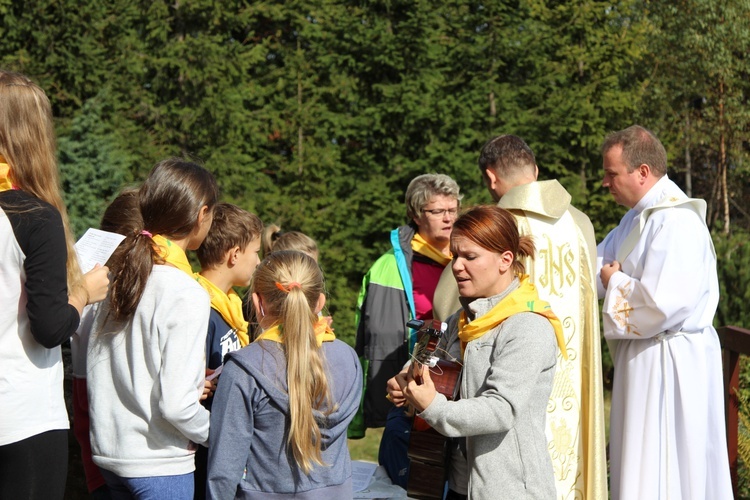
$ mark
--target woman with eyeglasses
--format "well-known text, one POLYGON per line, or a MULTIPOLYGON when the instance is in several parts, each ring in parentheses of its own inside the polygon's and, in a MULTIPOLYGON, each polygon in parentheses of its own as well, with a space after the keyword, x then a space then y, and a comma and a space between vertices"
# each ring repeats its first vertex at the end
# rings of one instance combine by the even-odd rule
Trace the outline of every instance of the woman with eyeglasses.
POLYGON ((433 296, 442 271, 451 262, 450 235, 459 209, 462 196, 456 182, 445 174, 424 174, 413 179, 408 186, 405 197, 407 224, 390 232, 391 249, 377 260, 364 277, 358 301, 356 350, 365 365, 365 391, 361 413, 349 430, 349 438, 364 437, 364 428, 386 427, 380 447, 379 462, 384 465, 394 483, 406 488, 408 460, 407 456, 409 421, 403 416, 403 409, 396 409, 386 397, 386 382, 399 372, 408 360, 416 334, 405 326, 410 319, 433 320, 433 296))

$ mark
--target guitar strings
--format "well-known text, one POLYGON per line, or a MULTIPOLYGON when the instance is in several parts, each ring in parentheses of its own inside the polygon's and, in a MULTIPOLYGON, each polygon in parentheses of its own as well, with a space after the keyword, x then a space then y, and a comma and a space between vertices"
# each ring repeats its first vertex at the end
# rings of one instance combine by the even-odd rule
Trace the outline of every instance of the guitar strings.
MULTIPOLYGON (((446 356, 445 360, 456 363, 462 367, 464 366, 459 360, 448 351, 445 348, 437 347, 434 352, 442 351, 446 356)), ((437 363, 434 368, 428 366, 428 370, 432 373, 436 375, 443 375, 443 371, 437 363)), ((410 356, 412 361, 420 364, 425 365, 425 363, 422 363, 417 360, 416 355, 412 353, 410 356)))
POLYGON ((463 363, 462 363, 448 351, 442 348, 437 348, 436 351, 442 351, 448 357, 444 359, 446 359, 449 361, 454 362, 460 365, 461 366, 463 366, 463 363))

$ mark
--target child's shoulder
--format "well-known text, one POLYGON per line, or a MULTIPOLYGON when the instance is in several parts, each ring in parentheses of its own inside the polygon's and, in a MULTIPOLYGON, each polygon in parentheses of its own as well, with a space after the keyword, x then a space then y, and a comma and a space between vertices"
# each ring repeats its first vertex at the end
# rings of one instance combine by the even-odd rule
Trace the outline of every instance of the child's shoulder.
POLYGON ((153 266, 151 274, 149 278, 149 283, 154 289, 167 292, 171 292, 175 294, 185 294, 192 295, 197 294, 201 296, 209 296, 203 288, 197 281, 193 275, 189 275, 183 271, 172 266, 157 264, 153 266))
POLYGON ((323 343, 323 347, 325 350, 327 355, 334 355, 338 357, 349 357, 358 361, 358 357, 354 349, 348 344, 336 338, 333 342, 327 342, 323 343))

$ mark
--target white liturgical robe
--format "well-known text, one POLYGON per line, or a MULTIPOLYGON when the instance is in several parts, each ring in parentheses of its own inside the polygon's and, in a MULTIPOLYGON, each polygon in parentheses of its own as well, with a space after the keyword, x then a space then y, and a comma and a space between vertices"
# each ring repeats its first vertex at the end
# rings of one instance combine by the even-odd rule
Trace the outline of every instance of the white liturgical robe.
POLYGON ((603 312, 604 335, 610 344, 615 369, 610 421, 610 491, 612 500, 649 499, 732 499, 725 431, 721 351, 718 337, 712 325, 719 298, 716 259, 710 234, 705 224, 705 202, 688 198, 676 185, 664 175, 597 247, 597 280, 600 297, 604 297, 603 312), (613 274, 605 291, 599 277, 602 265, 619 260, 623 269, 613 274))

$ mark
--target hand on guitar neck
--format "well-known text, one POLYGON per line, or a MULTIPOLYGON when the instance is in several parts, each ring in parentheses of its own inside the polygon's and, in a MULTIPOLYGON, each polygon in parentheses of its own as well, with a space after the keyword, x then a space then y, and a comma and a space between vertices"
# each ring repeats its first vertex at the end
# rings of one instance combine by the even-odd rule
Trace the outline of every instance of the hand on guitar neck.
MULTIPOLYGON (((412 353, 412 361, 396 376, 388 380, 386 385, 387 397, 396 407, 401 407, 408 402, 403 390, 408 384, 408 380, 413 380, 418 386, 424 383, 423 371, 429 371, 428 362, 432 367, 437 360, 434 356, 445 331, 446 325, 436 320, 428 322, 420 320, 410 320, 406 326, 417 332, 418 337, 412 353)), ((427 378, 432 388, 432 395, 427 403, 431 402, 436 391, 428 373, 427 378)), ((412 405, 420 413, 426 406, 418 406, 412 405)))
MULTIPOLYGON (((385 387, 388 394, 388 399, 398 408, 410 403, 406 398, 402 386, 407 387, 410 381, 413 381, 416 385, 420 386, 428 384, 423 390, 432 390, 432 395, 427 404, 429 406, 437 391, 430 375, 430 368, 420 363, 413 363, 408 365, 397 375, 388 380, 385 387)), ((428 406, 422 407, 415 407, 419 412, 428 406)), ((425 395, 425 398, 430 396, 425 395)))
POLYGON ((447 324, 434 320, 430 321, 412 320, 406 324, 417 335, 409 364, 397 375, 387 382, 388 399, 397 407, 410 406, 402 415, 406 418, 411 417, 411 430, 409 434, 409 446, 407 454, 409 459, 409 475, 406 489, 410 498, 434 500, 439 500, 443 498, 445 482, 447 478, 446 466, 451 447, 449 440, 430 427, 427 422, 414 413, 422 413, 440 393, 450 400, 455 400, 458 394, 458 383, 460 378, 461 366, 458 362, 441 359, 444 354, 451 355, 445 350, 446 334, 447 324))
POLYGON ((388 380, 386 386, 387 395, 387 399, 393 403, 397 407, 401 407, 406 404, 406 400, 397 380, 397 377, 410 369, 409 365, 402 370, 402 372, 388 380))

